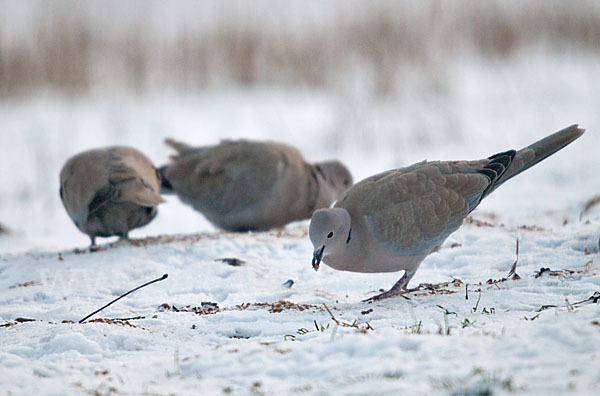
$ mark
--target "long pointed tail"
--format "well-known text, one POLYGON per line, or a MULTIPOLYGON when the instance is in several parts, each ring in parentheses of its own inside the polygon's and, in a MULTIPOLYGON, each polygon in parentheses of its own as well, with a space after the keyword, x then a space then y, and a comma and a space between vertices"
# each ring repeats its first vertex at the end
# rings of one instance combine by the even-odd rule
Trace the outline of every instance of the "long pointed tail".
POLYGON ((505 171, 494 184, 494 189, 513 177, 528 169, 553 154, 560 150, 581 136, 585 130, 580 128, 575 124, 563 129, 548 136, 516 152, 515 156, 505 171))
POLYGON ((191 146, 185 143, 178 141, 175 140, 171 138, 166 138, 164 142, 166 145, 172 148, 178 152, 178 154, 182 154, 194 150, 194 147, 191 146))

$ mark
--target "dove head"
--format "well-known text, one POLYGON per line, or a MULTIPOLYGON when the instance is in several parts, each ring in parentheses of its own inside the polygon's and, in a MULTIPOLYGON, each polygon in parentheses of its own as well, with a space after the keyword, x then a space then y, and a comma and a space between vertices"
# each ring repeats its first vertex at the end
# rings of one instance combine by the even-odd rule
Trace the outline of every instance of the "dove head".
POLYGON ((309 236, 314 248, 312 264, 313 268, 317 270, 322 259, 343 249, 350 239, 351 221, 350 215, 346 209, 340 208, 332 208, 330 209, 322 209, 318 210, 313 214, 310 225, 309 236))
POLYGON ((319 182, 319 194, 316 207, 321 208, 330 206, 338 197, 342 193, 352 185, 353 181, 352 177, 348 169, 340 162, 336 160, 328 161, 317 163, 315 165, 319 182))

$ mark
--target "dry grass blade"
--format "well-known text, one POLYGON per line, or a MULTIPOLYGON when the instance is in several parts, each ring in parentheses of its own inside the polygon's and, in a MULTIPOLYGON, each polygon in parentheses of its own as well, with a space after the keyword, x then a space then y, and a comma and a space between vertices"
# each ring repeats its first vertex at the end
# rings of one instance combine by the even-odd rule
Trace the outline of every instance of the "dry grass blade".
POLYGON ((590 260, 585 264, 584 265, 582 269, 582 272, 588 274, 594 274, 595 270, 594 260, 590 260))
POLYGON ((332 320, 338 325, 340 325, 340 323, 335 317, 325 303, 323 303, 323 305, 325 308, 325 309, 329 314, 332 320))
POLYGON ((507 276, 508 280, 509 279, 517 280, 522 278, 516 273, 516 271, 517 265, 519 257, 519 240, 517 237, 516 244, 516 259, 511 268, 507 276))
POLYGON ((581 268, 573 270, 572 269, 552 270, 547 267, 542 267, 537 271, 535 271, 534 276, 535 278, 539 278, 545 275, 551 276, 555 276, 565 278, 575 274, 594 274, 595 270, 594 261, 589 259, 581 268))
POLYGON ((600 291, 596 291, 596 292, 586 299, 581 301, 576 302, 571 305, 573 305, 577 306, 578 305, 590 304, 595 303, 599 303, 600 301, 600 291))
POLYGON ((360 330, 365 333, 367 330, 374 330, 372 326, 367 322, 364 323, 364 327, 359 326, 362 324, 360 320, 356 319, 351 323, 344 322, 337 320, 331 311, 324 302, 323 305, 330 316, 332 321, 334 322, 336 326, 332 335, 333 340, 333 335, 337 329, 338 326, 355 328, 360 330))
MULTIPOLYGON (((567 298, 565 301, 566 305, 564 307, 571 311, 571 312, 575 310, 577 306, 589 304, 596 304, 600 303, 600 291, 596 291, 589 297, 583 300, 574 303, 570 303, 567 298)), ((536 312, 540 312, 547 309, 552 308, 559 308, 559 306, 551 304, 547 304, 549 305, 544 305, 539 308, 536 312)))
POLYGON ((540 312, 547 309, 554 308, 558 308, 558 306, 557 305, 549 304, 547 305, 543 305, 535 312, 540 312))

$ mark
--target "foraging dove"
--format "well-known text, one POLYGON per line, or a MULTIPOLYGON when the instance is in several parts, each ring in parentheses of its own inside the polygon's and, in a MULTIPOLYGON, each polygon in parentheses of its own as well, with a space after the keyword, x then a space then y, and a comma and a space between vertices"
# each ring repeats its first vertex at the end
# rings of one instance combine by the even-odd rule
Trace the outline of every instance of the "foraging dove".
POLYGON ((312 263, 313 268, 317 270, 321 261, 335 269, 356 272, 386 272, 405 271, 400 280, 388 291, 368 300, 373 300, 399 295, 408 291, 406 287, 425 257, 439 247, 449 235, 458 229, 466 216, 478 206, 481 200, 506 181, 536 164, 572 142, 583 134, 584 130, 573 125, 551 135, 519 151, 512 150, 496 154, 486 159, 470 161, 425 161, 403 168, 380 173, 358 182, 341 195, 333 208, 318 210, 313 214, 309 231, 310 240, 315 248, 312 263))
POLYGON ((116 235, 126 239, 130 230, 143 226, 150 222, 157 214, 156 206, 164 201, 160 195, 160 176, 148 158, 140 152, 130 147, 115 146, 83 152, 69 159, 60 173, 60 193, 61 199, 69 215, 77 227, 84 233, 88 234, 91 240, 92 249, 96 248, 95 238, 116 235))
POLYGON ((170 164, 160 168, 164 193, 173 192, 183 201, 202 213, 216 226, 229 231, 266 230, 284 225, 295 220, 308 219, 316 209, 327 207, 345 190, 352 184, 352 178, 346 167, 338 161, 330 161, 313 164, 308 164, 294 147, 271 142, 237 141, 224 141, 214 146, 194 148, 167 138, 166 143, 179 153, 171 157, 170 164))

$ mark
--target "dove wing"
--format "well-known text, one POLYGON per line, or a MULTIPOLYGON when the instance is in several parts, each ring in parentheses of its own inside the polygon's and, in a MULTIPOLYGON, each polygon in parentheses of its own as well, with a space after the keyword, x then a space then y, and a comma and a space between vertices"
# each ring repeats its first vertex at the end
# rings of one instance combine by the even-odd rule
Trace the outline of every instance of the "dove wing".
POLYGON ((479 203, 483 194, 492 180, 480 171, 488 161, 484 161, 425 162, 403 169, 385 172, 367 179, 357 185, 355 201, 357 212, 364 216, 364 221, 371 236, 387 250, 398 255, 418 255, 427 254, 440 245, 448 236, 459 228, 465 218, 479 203))

